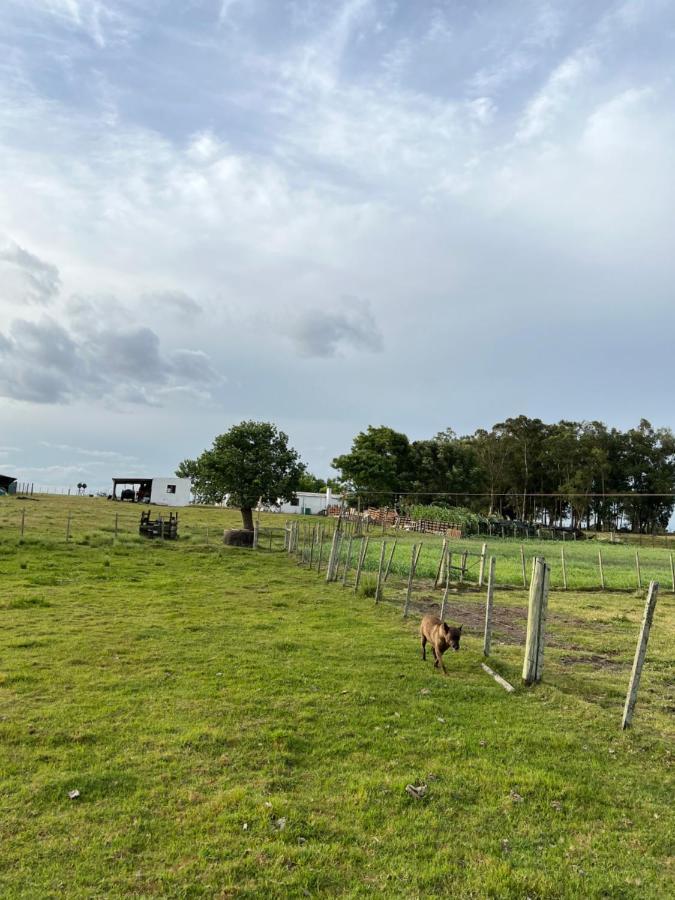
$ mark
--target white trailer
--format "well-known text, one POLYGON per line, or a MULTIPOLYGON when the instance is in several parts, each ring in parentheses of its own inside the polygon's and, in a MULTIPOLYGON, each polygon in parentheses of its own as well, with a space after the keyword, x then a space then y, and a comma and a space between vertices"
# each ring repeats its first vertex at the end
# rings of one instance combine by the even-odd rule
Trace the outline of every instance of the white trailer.
POLYGON ((113 489, 111 497, 114 500, 129 500, 173 507, 183 507, 189 505, 190 501, 191 482, 189 478, 175 477, 149 477, 113 478, 113 489))
POLYGON ((341 497, 335 495, 329 490, 323 493, 315 492, 298 491, 292 501, 280 503, 278 511, 283 514, 308 514, 317 515, 325 512, 328 507, 341 504, 341 497))

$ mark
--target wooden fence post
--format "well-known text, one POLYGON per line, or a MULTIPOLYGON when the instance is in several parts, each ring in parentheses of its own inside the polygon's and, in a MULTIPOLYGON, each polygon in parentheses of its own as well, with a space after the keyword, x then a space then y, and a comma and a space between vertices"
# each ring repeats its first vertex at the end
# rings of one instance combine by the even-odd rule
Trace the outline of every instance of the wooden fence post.
POLYGON ((636 703, 640 680, 657 599, 659 587, 658 582, 652 581, 649 586, 641 628, 633 664, 622 720, 622 729, 628 728, 631 724, 636 703))
POLYGON ((403 613, 403 617, 407 617, 410 603, 413 581, 416 568, 419 557, 419 552, 416 545, 413 544, 412 550, 411 563, 410 567, 403 613))
POLYGON ((567 590, 567 584, 566 563, 565 559, 564 544, 561 547, 561 558, 562 570, 563 586, 564 590, 567 590))
POLYGON ((338 533, 338 538, 334 562, 333 563, 333 567, 331 581, 338 581, 338 576, 343 543, 345 535, 343 528, 340 529, 338 533))
POLYGON ((521 543, 520 548, 521 565, 522 573, 523 584, 524 588, 528 588, 527 587, 526 560, 523 546, 521 543))
MULTIPOLYGON (((22 509, 21 516, 20 535, 22 539, 24 537, 25 527, 25 509, 22 509)), ((671 565, 672 563, 672 554, 671 556, 671 565)))
POLYGON ((547 566, 544 558, 537 557, 533 561, 533 569, 529 597, 527 631, 522 679, 528 685, 541 680, 541 676, 543 668, 543 654, 545 638, 545 629, 550 567, 547 566))
POLYGON ((468 556, 468 551, 464 550, 461 557, 461 562, 460 577, 459 579, 460 583, 463 583, 465 577, 467 560, 468 556))
POLYGON ((324 527, 321 525, 319 533, 319 548, 317 564, 317 573, 320 573, 323 553, 324 533, 324 527))
POLYGON ((326 583, 330 582, 332 579, 332 574, 339 534, 339 530, 336 528, 333 534, 333 540, 332 538, 331 548, 328 560, 326 574, 326 583))
POLYGON ((385 570, 383 578, 384 584, 387 581, 389 574, 394 554, 397 544, 397 538, 394 541, 385 570))
POLYGON ((493 605, 494 585, 495 568, 496 560, 494 556, 491 556, 489 564, 486 603, 484 639, 483 654, 489 657, 491 645, 492 616, 493 605))
POLYGON ((367 552, 369 540, 369 536, 364 536, 362 539, 362 543, 358 560, 357 570, 355 580, 354 591, 355 595, 358 591, 362 569, 364 564, 367 552))
POLYGON ((375 597, 375 602, 378 603, 381 597, 382 576, 384 560, 386 549, 386 541, 383 541, 382 543, 379 561, 375 597))
POLYGON ((253 549, 257 549, 258 544, 259 532, 259 524, 257 521, 254 523, 253 544, 253 549))
POLYGON ((71 512, 69 512, 67 517, 66 530, 66 541, 67 543, 70 539, 71 523, 71 516, 72 516, 71 512))
POLYGON ((641 571, 639 553, 639 551, 636 551, 635 556, 636 563, 637 585, 638 589, 641 589, 642 586, 641 571))
POLYGON ((347 576, 351 557, 353 538, 350 533, 348 544, 347 551, 343 573, 342 586, 345 587, 347 582, 347 576))
POLYGON ((672 592, 675 593, 675 567, 673 559, 673 554, 671 553, 669 554, 670 558, 671 579, 672 585, 672 592))
POLYGON ((450 581, 449 582, 450 569, 449 565, 446 565, 445 576, 445 587, 441 604, 439 616, 442 622, 444 620, 446 607, 450 581))
POLYGON ((445 558, 447 546, 447 540, 448 539, 444 538, 442 544, 442 549, 440 559, 437 570, 436 577, 434 583, 434 590, 436 590, 440 581, 442 573, 443 565, 445 558))
POLYGON ((602 553, 600 549, 598 552, 599 572, 601 589, 605 590, 605 583, 603 566, 602 553))
POLYGON ((483 543, 481 553, 479 569, 478 584, 479 588, 483 586, 485 570, 485 565, 487 557, 487 543, 483 543))

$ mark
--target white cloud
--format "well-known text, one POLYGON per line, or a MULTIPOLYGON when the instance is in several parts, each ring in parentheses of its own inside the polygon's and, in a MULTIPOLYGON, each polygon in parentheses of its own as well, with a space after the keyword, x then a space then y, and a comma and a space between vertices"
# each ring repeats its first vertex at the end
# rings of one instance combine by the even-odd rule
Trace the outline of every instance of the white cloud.
POLYGON ((47 305, 57 296, 60 289, 60 277, 57 267, 43 260, 26 250, 10 239, 0 237, 0 305, 25 303, 43 305, 47 305))

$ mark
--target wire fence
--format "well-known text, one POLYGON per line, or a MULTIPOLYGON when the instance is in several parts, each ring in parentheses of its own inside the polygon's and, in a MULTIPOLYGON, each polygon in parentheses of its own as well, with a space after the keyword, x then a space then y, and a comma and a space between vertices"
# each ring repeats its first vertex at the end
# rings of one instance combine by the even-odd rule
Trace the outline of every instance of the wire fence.
POLYGON ((532 561, 544 555, 549 566, 551 587, 560 590, 591 591, 642 591, 652 579, 675 594, 675 565, 672 551, 656 550, 645 551, 622 545, 564 544, 539 546, 522 544, 504 549, 504 545, 419 536, 411 537, 384 532, 373 534, 354 527, 352 522, 341 523, 331 529, 321 524, 288 521, 283 529, 277 529, 276 549, 284 548, 302 564, 324 573, 327 581, 342 580, 344 584, 368 585, 377 575, 381 592, 394 575, 406 581, 412 576, 412 584, 422 590, 437 589, 446 579, 453 589, 470 590, 485 585, 488 557, 495 557, 495 584, 502 588, 530 589, 532 561), (384 571, 380 573, 380 558, 383 553, 384 571))
MULTIPOLYGON (((675 590, 675 569, 672 550, 607 542, 494 541, 403 531, 354 519, 296 517, 277 524, 279 518, 270 515, 257 524, 257 549, 273 552, 288 551, 290 540, 302 548, 302 561, 324 572, 336 533, 340 536, 334 552, 336 564, 348 584, 355 577, 362 546, 366 547, 360 570, 365 583, 377 573, 381 546, 386 543, 386 582, 395 576, 407 579, 410 571, 412 546, 416 547, 415 583, 437 579, 442 552, 446 554, 450 581, 466 589, 483 584, 487 557, 495 556, 496 582, 500 587, 529 588, 533 557, 545 557, 551 569, 552 589, 623 591, 644 589, 651 579, 659 581, 663 590, 675 590)), ((151 539, 152 528, 140 534, 140 508, 122 503, 75 507, 45 506, 28 500, 21 504, 3 506, 0 510, 0 543, 21 541, 28 546, 39 542, 88 544, 96 547, 121 542, 140 542, 151 539)), ((178 511, 177 542, 198 547, 222 547, 224 524, 220 509, 189 510, 178 511)), ((169 519, 170 509, 151 507, 153 519, 169 519)), ((167 540, 171 530, 156 528, 154 540, 167 540)))

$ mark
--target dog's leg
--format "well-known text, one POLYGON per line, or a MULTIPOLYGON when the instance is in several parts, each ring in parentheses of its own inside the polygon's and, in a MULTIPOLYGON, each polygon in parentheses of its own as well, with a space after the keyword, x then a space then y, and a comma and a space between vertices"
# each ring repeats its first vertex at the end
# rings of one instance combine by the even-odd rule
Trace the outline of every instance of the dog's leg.
POLYGON ((443 657, 442 653, 438 650, 436 650, 436 653, 439 664, 440 669, 442 670, 443 674, 447 676, 448 673, 444 664, 443 657))
POLYGON ((427 641, 426 637, 422 634, 421 639, 422 659, 426 661, 426 645, 427 641))

